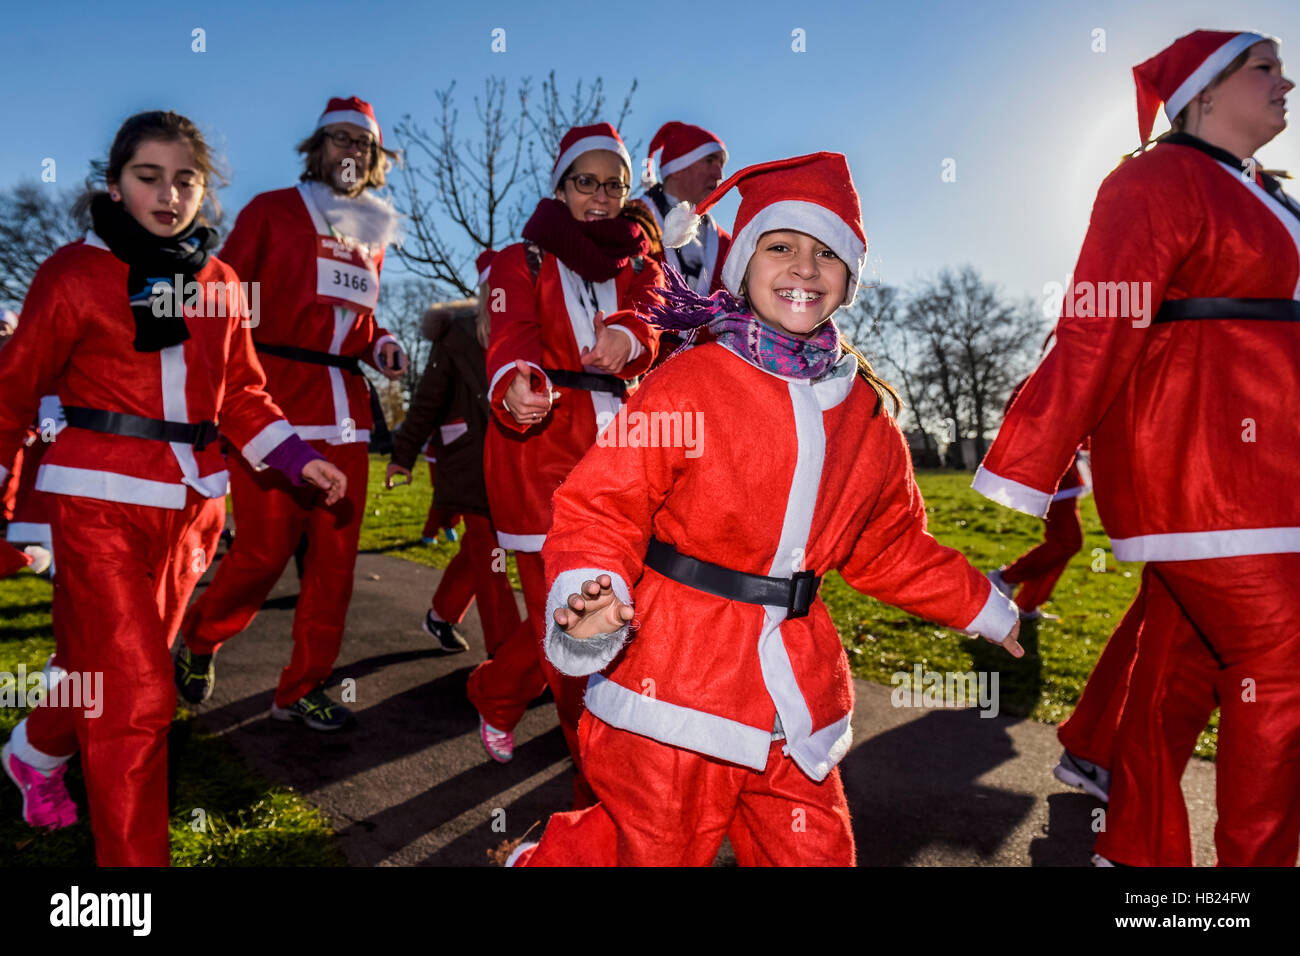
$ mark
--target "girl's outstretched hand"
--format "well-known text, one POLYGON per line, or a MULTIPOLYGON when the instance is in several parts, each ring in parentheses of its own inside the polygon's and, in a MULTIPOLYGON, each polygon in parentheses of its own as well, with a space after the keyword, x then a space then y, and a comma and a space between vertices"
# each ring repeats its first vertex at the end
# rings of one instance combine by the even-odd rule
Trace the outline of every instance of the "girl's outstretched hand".
POLYGON ((635 613, 632 606, 624 603, 613 593, 611 575, 601 574, 595 581, 589 580, 582 582, 581 593, 569 594, 567 607, 556 608, 554 622, 570 636, 581 640, 616 631, 633 619, 635 613))
POLYGON ((1020 627, 1020 622, 1018 618, 1009 634, 1000 645, 1010 654, 1015 658, 1020 658, 1024 656, 1025 652, 1023 648, 1018 642, 1018 638, 1020 627))

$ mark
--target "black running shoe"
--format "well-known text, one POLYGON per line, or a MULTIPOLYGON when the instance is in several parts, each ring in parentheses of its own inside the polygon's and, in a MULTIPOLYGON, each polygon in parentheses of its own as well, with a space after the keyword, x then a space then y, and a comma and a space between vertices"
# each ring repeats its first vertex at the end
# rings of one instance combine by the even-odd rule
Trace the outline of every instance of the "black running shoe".
POLYGON ((426 616, 422 624, 422 629, 437 640, 442 650, 452 654, 469 650, 469 645, 453 628, 449 622, 434 620, 431 610, 426 612, 426 616))
POLYGON ((174 670, 176 683, 181 696, 189 703, 196 704, 204 702, 211 696, 215 681, 215 675, 213 663, 214 655, 193 655, 182 641, 180 651, 175 660, 174 670))
POLYGON ((275 719, 284 721, 299 720, 309 728, 320 731, 336 731, 348 724, 352 719, 351 711, 327 697, 323 690, 318 689, 308 693, 287 708, 281 708, 273 704, 270 715, 275 719))

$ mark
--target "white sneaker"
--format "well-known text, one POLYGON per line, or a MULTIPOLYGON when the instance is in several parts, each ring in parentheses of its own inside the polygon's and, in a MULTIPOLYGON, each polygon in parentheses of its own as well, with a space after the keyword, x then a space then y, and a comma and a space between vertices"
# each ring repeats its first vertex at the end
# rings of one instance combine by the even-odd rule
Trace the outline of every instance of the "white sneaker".
POLYGON ((987 577, 997 591, 1009 599, 1013 597, 1015 590, 1015 585, 1005 581, 1002 577, 1003 568, 999 568, 987 573, 987 577))
POLYGON ((1054 777, 1069 786, 1081 789, 1104 802, 1108 802, 1109 793, 1110 775, 1108 770, 1074 755, 1065 749, 1053 771, 1054 777))

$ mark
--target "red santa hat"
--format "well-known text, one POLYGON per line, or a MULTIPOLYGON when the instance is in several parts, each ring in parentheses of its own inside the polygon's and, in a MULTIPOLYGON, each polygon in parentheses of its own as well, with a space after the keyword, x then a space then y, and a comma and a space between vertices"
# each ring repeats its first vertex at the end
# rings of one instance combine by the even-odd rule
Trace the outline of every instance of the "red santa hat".
POLYGON ((1139 131, 1143 145, 1149 141, 1157 109, 1163 101, 1166 116, 1171 122, 1235 57, 1254 44, 1266 40, 1277 43, 1277 39, 1260 33, 1198 30, 1181 37, 1160 53, 1132 69, 1136 84, 1139 131))
POLYGON ((339 123, 350 123, 370 131, 382 147, 382 133, 371 104, 354 96, 347 98, 331 98, 316 125, 317 130, 329 125, 339 123))
POLYGON ((481 286, 487 283, 489 277, 490 265, 496 254, 494 250, 490 249, 486 249, 476 258, 476 267, 478 274, 478 285, 481 286))
POLYGON ((617 153, 627 169, 630 177, 632 168, 629 154, 619 134, 610 123, 598 123, 592 125, 572 128, 566 133, 561 142, 558 156, 552 171, 551 182, 552 193, 558 189, 561 177, 566 169, 585 153, 594 150, 605 150, 617 153))
POLYGON ((663 125, 652 138, 648 149, 646 167, 642 177, 643 185, 650 186, 657 182, 651 166, 655 152, 662 149, 659 164, 659 177, 665 177, 676 172, 713 153, 722 152, 724 164, 727 159, 727 151, 724 143, 713 133, 699 126, 672 121, 663 125))
POLYGON ((684 201, 670 210, 664 224, 664 246, 676 248, 690 242, 698 228, 701 215, 719 201, 734 185, 742 195, 733 230, 733 238, 721 271, 723 284, 736 296, 761 234, 776 230, 794 230, 813 236, 834 251, 849 267, 849 288, 844 305, 851 305, 856 297, 857 281, 866 262, 867 243, 862 224, 859 199, 844 154, 820 152, 746 167, 727 179, 693 209, 684 201))

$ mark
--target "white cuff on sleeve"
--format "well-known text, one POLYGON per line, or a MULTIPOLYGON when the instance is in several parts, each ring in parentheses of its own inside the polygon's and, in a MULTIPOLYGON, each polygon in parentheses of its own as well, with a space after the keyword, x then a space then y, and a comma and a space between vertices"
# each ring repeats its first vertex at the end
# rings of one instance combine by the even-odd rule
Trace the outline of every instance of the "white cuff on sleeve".
POLYGON ((627 360, 628 364, 641 356, 645 351, 644 347, 631 330, 623 326, 617 325, 612 325, 607 327, 620 332, 621 332, 629 337, 631 341, 631 351, 627 360))
POLYGON ((606 570, 583 568, 562 572, 555 580, 548 595, 544 620, 545 629, 544 648, 547 657, 560 672, 570 676, 586 676, 604 669, 617 655, 629 638, 627 625, 616 631, 586 639, 572 638, 554 623, 554 611, 567 604, 569 594, 579 593, 583 582, 596 579, 600 574, 610 574, 614 594, 625 603, 632 604, 629 589, 620 575, 606 570))
POLYGON ((264 464, 265 456, 296 433, 292 425, 284 419, 277 419, 266 426, 241 449, 242 454, 254 469, 260 469, 264 464))
POLYGON ((967 633, 979 635, 1001 643, 1008 637, 1019 617, 1018 609, 1012 600, 1001 593, 990 584, 990 593, 983 607, 973 620, 964 629, 967 633))
POLYGON ((1023 484, 1002 477, 980 466, 972 483, 972 488, 994 502, 1035 517, 1045 517, 1052 498, 1051 493, 1040 491, 1023 484))
POLYGON ((381 351, 384 345, 390 342, 396 343, 400 346, 395 336, 389 334, 382 337, 376 341, 373 349, 373 353, 374 364, 381 369, 385 367, 381 360, 381 351))

